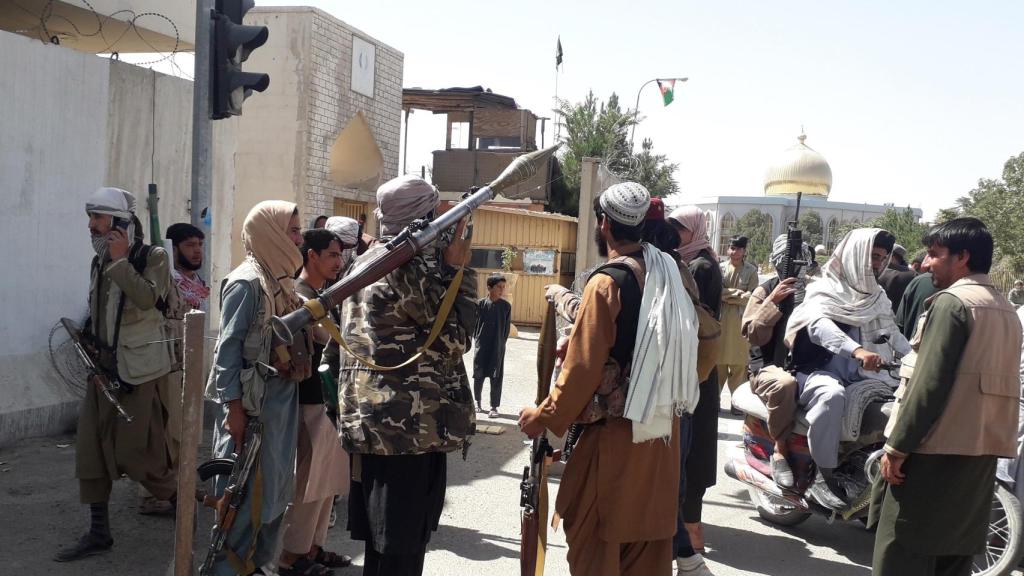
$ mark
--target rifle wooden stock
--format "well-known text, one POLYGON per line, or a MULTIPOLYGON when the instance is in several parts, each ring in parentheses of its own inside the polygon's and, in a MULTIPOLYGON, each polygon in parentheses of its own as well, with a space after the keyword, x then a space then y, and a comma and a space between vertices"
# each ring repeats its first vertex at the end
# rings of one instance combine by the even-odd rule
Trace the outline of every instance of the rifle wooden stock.
MULTIPOLYGON (((525 467, 521 484, 521 535, 520 568, 522 576, 538 576, 544 574, 547 538, 548 496, 547 478, 548 468, 554 460, 561 458, 561 454, 551 448, 546 433, 532 441, 530 456, 530 465, 525 467)), ((535 403, 539 405, 548 395, 555 366, 557 339, 555 309, 553 304, 548 303, 538 342, 537 374, 538 378, 535 403)))
POLYGON ((317 300, 320 305, 304 306, 282 317, 275 317, 271 320, 275 337, 275 345, 290 344, 294 333, 321 319, 313 311, 317 309, 325 315, 327 311, 340 304, 347 298, 409 261, 419 252, 434 241, 441 232, 452 227, 478 207, 499 193, 537 174, 539 168, 557 149, 558 145, 542 150, 535 151, 518 157, 490 184, 481 188, 432 221, 418 221, 409 226, 387 244, 387 250, 372 260, 355 268, 344 278, 330 287, 317 300))

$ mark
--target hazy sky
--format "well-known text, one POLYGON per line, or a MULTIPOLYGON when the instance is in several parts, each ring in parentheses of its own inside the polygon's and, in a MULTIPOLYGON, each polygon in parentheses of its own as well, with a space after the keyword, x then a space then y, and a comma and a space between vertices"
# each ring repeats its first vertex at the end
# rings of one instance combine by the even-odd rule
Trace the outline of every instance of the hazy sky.
MULTIPOLYGON (((558 96, 578 102, 591 90, 603 100, 615 91, 626 106, 633 107, 640 84, 654 77, 689 76, 689 82, 677 86, 676 102, 664 108, 655 85, 647 86, 640 99, 640 112, 645 118, 636 133, 637 147, 644 136, 653 138, 655 149, 680 165, 676 177, 684 195, 756 195, 762 192, 762 175, 775 154, 794 144, 804 125, 808 145, 825 155, 833 170, 833 200, 921 206, 928 217, 971 189, 980 177, 999 177, 1004 162, 1024 148, 1024 1, 754 1, 544 1, 495 2, 459 0, 409 1, 265 0, 258 5, 314 5, 404 53, 404 86, 431 88, 481 85, 508 96, 540 116, 550 116, 555 88, 554 51, 560 34, 565 58, 558 80, 558 96)), ((411 115, 408 164, 410 171, 430 162, 430 150, 444 148, 444 125, 425 111, 411 115)))

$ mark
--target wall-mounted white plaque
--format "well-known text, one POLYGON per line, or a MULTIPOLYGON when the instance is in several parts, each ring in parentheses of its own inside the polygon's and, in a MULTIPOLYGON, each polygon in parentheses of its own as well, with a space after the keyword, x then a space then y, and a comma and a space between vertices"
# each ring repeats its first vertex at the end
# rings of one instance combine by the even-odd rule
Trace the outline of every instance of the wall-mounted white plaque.
POLYGON ((375 45, 358 37, 353 36, 351 85, 352 90, 370 98, 374 97, 375 69, 375 45))

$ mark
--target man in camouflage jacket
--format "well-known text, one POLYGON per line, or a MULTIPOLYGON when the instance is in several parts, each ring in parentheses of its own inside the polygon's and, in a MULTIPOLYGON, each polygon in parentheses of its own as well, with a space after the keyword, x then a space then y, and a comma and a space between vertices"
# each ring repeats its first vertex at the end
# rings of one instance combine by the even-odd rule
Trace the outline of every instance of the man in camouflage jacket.
MULTIPOLYGON (((352 483, 349 500, 349 529, 354 539, 366 541, 365 575, 420 575, 431 532, 437 528, 445 493, 447 452, 466 448, 475 426, 472 394, 462 357, 468 351, 475 322, 475 274, 467 268, 456 285, 458 267, 465 263, 469 248, 461 224, 455 231, 381 279, 363 289, 344 303, 342 332, 353 354, 342 353, 340 384, 340 427, 344 447, 352 456, 352 483), (460 290, 452 309, 445 317, 438 337, 426 345, 447 289, 460 290), (422 350, 422 355, 407 364, 403 364, 422 350)), ((435 189, 419 178, 401 177, 385 184, 378 192, 379 216, 386 241, 413 219, 428 216, 438 204, 435 189)), ((356 259, 353 269, 378 256, 386 248, 381 242, 356 259)))

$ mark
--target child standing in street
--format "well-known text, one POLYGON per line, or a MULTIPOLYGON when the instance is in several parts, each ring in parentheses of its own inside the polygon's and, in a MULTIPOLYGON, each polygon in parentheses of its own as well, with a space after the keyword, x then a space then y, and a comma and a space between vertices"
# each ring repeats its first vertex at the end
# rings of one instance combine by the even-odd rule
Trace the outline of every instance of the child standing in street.
POLYGON ((484 379, 490 377, 490 418, 497 417, 500 403, 506 342, 510 331, 511 307, 510 303, 502 298, 506 284, 505 278, 497 274, 487 279, 488 294, 478 302, 478 317, 474 337, 475 354, 473 371, 474 381, 474 394, 479 412, 483 412, 481 401, 484 379))

